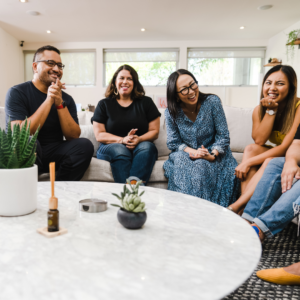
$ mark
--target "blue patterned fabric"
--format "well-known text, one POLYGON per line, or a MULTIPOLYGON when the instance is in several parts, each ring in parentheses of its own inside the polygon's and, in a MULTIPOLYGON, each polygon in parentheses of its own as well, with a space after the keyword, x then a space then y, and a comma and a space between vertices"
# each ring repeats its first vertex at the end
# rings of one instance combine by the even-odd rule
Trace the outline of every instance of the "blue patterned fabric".
POLYGON ((184 113, 180 107, 178 115, 174 122, 167 108, 165 111, 165 117, 167 129, 167 145, 171 152, 168 159, 164 164, 165 175, 168 179, 168 189, 174 191, 199 197, 210 201, 225 207, 236 201, 239 195, 240 183, 234 174, 237 163, 232 154, 229 146, 230 142, 229 133, 225 116, 219 97, 210 94, 202 104, 195 122, 192 122, 184 113), (219 156, 214 162, 210 162, 204 159, 191 160, 188 153, 182 151, 187 147, 195 149, 201 148, 202 144, 210 152, 214 149, 218 150, 219 156))

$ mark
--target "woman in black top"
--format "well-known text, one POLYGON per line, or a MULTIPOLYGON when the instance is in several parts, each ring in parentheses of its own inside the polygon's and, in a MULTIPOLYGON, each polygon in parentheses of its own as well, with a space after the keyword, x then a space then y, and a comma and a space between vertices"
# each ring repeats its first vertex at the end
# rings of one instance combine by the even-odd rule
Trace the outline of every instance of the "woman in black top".
POLYGON ((106 98, 100 101, 97 106, 92 120, 94 132, 97 141, 101 143, 97 152, 97 158, 105 160, 110 162, 114 179, 118 183, 125 183, 127 178, 131 181, 142 180, 147 184, 153 169, 154 164, 157 159, 157 150, 152 141, 158 138, 160 123, 160 113, 151 98, 145 96, 145 92, 139 81, 137 72, 130 65, 122 65, 115 73, 105 93, 106 98))

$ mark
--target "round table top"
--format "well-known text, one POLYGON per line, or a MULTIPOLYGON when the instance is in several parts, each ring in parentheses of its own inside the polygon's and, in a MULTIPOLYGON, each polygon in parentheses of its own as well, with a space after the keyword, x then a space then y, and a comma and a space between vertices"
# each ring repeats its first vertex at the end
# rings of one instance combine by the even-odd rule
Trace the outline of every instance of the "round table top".
POLYGON ((55 194, 58 198, 60 217, 60 226, 68 230, 67 234, 51 238, 38 234, 36 229, 46 226, 47 222, 48 201, 50 196, 50 182, 39 182, 38 187, 38 210, 29 215, 20 217, 0 217, 1 234, 0 239, 0 280, 1 284, 0 299, 50 299, 95 300, 101 299, 200 299, 221 299, 240 286, 252 273, 258 264, 261 254, 261 245, 255 232, 243 219, 226 209, 203 199, 166 190, 147 187, 139 187, 146 193, 142 196, 147 208, 147 221, 141 230, 126 230, 117 220, 117 208, 109 205, 120 201, 110 193, 120 194, 124 185, 111 183, 89 182, 55 182, 55 194), (108 200, 108 211, 97 213, 88 213, 79 211, 79 199, 96 198, 108 200))

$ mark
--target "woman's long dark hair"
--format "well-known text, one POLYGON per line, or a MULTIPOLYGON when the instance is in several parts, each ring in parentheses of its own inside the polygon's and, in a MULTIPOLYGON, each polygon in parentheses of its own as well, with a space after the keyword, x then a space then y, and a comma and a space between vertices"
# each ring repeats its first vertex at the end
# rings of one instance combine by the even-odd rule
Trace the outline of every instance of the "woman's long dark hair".
MULTIPOLYGON (((180 102, 178 102, 179 96, 177 92, 176 83, 180 75, 184 75, 185 74, 191 76, 194 80, 196 83, 197 81, 195 77, 192 73, 187 70, 183 69, 179 69, 171 74, 168 79, 167 86, 167 104, 169 112, 173 119, 173 120, 177 119, 180 102)), ((210 94, 201 93, 199 89, 199 95, 197 104, 198 102, 202 103, 210 94)))
POLYGON ((105 97, 110 98, 115 98, 119 99, 119 94, 115 96, 116 86, 116 79, 120 71, 125 70, 129 71, 132 77, 134 86, 131 95, 131 99, 133 100, 141 98, 145 95, 145 92, 143 87, 139 81, 138 75, 134 68, 126 64, 119 67, 114 74, 107 88, 105 93, 105 97))
MULTIPOLYGON (((288 79, 289 85, 289 91, 287 96, 285 100, 286 104, 284 111, 280 118, 281 119, 275 119, 275 122, 273 128, 276 127, 281 133, 286 134, 288 133, 292 126, 294 121, 296 110, 296 105, 298 100, 297 95, 297 76, 294 70, 291 66, 285 65, 277 65, 272 68, 265 74, 262 85, 261 94, 261 99, 264 98, 263 91, 264 83, 272 73, 280 71, 284 73, 288 79)), ((260 103, 260 120, 262 120, 266 112, 267 107, 263 107, 260 103)))

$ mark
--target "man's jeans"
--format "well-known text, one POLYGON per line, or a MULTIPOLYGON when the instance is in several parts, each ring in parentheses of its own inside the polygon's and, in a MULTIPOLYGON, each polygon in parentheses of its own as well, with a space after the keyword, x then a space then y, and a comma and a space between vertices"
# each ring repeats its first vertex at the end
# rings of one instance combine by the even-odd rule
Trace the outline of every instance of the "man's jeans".
POLYGON ((97 152, 97 158, 110 162, 114 179, 116 183, 126 183, 126 179, 131 176, 135 176, 142 180, 146 182, 145 184, 147 184, 158 156, 158 152, 155 145, 151 142, 146 141, 138 144, 133 150, 129 150, 125 145, 116 143, 110 144, 100 144, 99 148, 97 152))
POLYGON ((284 157, 272 159, 265 170, 263 175, 257 186, 253 195, 246 207, 242 216, 245 219, 258 225, 261 230, 265 233, 266 237, 271 237, 284 229, 292 220, 295 216, 295 212, 299 212, 300 202, 300 179, 293 185, 291 189, 282 194, 281 183, 281 175, 285 161, 284 157))

